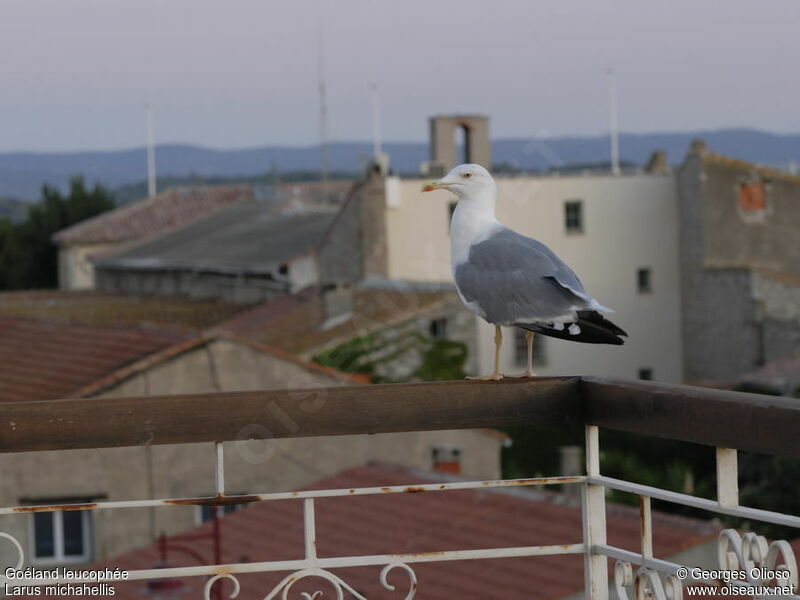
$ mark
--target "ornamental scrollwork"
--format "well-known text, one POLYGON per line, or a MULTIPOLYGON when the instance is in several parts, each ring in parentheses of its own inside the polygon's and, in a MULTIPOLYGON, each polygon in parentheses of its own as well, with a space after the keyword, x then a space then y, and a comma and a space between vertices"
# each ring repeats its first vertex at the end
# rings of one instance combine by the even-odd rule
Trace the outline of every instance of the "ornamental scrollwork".
MULTIPOLYGON (((4 532, 0 532, 0 538, 4 538, 9 540, 15 548, 18 554, 17 564, 13 567, 16 571, 17 570, 21 569, 24 563, 24 551, 20 543, 16 538, 9 534, 4 532)), ((6 579, 4 572, 0 574, 0 579, 6 579)))
POLYGON ((718 540, 718 561, 721 569, 727 571, 742 571, 748 584, 763 586, 773 583, 798 587, 798 567, 794 553, 789 543, 783 540, 778 540, 768 543, 765 537, 749 531, 742 536, 734 529, 725 529, 720 534, 718 540), (781 573, 781 577, 775 577, 775 573, 781 573))
POLYGON ((634 587, 635 593, 635 600, 651 599, 656 600, 683 600, 683 588, 681 580, 672 573, 663 575, 653 569, 645 567, 639 567, 635 572, 631 563, 623 560, 619 560, 615 563, 614 576, 615 589, 619 600, 630 600, 626 588, 634 587))
MULTIPOLYGON (((342 579, 329 571, 319 568, 307 568, 295 572, 285 577, 263 600, 271 600, 276 599, 287 600, 294 584, 303 579, 312 578, 322 579, 328 582, 335 593, 336 600, 345 600, 345 594, 359 600, 367 600, 364 596, 355 590, 342 579)), ((403 600, 413 600, 417 589, 417 579, 413 569, 403 562, 394 562, 384 566, 380 574, 380 584, 389 591, 395 591, 396 587, 388 582, 389 572, 398 569, 406 573, 409 583, 408 590, 403 600)), ((232 600, 238 596, 240 589, 239 580, 233 574, 218 574, 208 580, 205 585, 204 594, 205 600, 211 600, 211 591, 214 584, 221 579, 230 579, 234 585, 234 589, 229 596, 232 600)), ((312 593, 306 592, 300 592, 299 596, 300 600, 318 600, 323 596, 323 592, 319 590, 312 593)))

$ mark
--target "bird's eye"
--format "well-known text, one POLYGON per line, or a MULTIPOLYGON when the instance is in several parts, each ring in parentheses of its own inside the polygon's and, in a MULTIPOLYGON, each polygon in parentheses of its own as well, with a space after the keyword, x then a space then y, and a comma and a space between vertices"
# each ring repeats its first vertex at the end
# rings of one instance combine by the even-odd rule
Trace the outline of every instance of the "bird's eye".
POLYGON ((467 179, 472 177, 472 173, 468 172, 466 174, 465 172, 462 176, 467 179))

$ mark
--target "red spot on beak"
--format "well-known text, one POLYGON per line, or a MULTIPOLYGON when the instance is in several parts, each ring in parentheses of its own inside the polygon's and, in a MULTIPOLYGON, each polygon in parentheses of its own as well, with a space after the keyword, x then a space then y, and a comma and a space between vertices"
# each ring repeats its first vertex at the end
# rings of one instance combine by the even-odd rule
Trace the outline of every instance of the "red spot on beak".
POLYGON ((428 184, 423 187, 423 192, 427 192, 434 191, 435 188, 432 185, 428 184))

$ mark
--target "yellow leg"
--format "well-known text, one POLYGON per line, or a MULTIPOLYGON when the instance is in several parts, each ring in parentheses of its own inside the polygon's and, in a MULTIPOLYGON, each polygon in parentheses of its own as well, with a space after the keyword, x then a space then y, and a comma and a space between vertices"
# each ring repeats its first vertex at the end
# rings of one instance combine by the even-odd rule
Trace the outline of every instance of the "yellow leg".
POLYGON ((466 377, 470 380, 493 380, 497 381, 502 379, 503 375, 500 371, 500 353, 502 341, 502 330, 500 326, 496 324, 495 341, 495 359, 494 363, 495 367, 494 372, 492 375, 480 377, 466 377))
POLYGON ((520 378, 530 378, 538 376, 533 372, 533 348, 534 332, 530 331, 526 331, 527 349, 527 368, 525 372, 519 375, 513 376, 520 378))

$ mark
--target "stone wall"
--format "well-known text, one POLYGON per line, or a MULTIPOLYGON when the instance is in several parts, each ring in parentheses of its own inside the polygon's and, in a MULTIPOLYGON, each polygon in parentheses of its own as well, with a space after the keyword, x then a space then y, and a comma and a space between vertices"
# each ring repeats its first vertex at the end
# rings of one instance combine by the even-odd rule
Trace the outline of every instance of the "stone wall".
POLYGON ((709 153, 702 142, 695 142, 678 172, 680 215, 680 245, 683 321, 684 371, 687 380, 735 380, 766 363, 800 351, 800 261, 800 178, 760 168, 754 165, 709 153), (761 191, 755 207, 742 200, 742 186, 753 184, 761 191))

